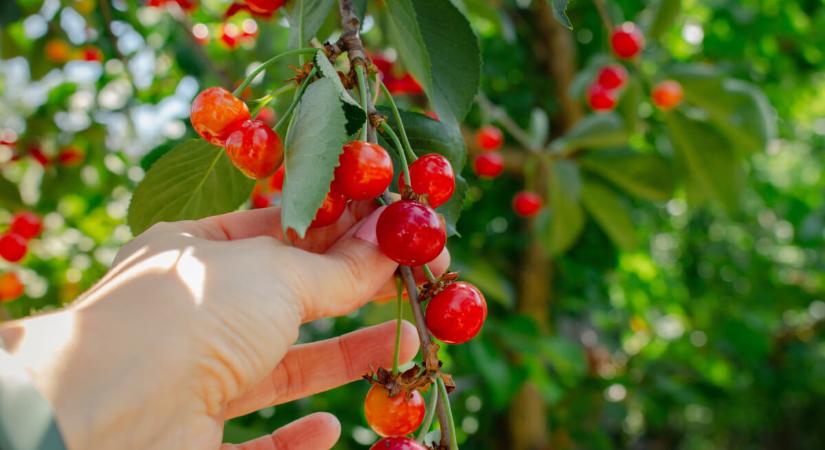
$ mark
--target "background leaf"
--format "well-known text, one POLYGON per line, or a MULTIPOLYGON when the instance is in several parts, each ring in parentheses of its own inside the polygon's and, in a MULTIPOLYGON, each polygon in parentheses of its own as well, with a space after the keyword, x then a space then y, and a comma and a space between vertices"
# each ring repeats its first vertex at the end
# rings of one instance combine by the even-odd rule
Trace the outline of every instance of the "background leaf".
POLYGON ((567 9, 569 0, 548 0, 551 4, 554 16, 557 21, 567 28, 572 30, 573 28, 572 24, 569 19, 567 15, 567 9))
POLYGON ((672 168, 664 158, 653 154, 644 154, 628 150, 610 150, 601 152, 588 152, 578 159, 583 168, 604 178, 623 190, 640 197, 656 201, 664 201, 671 198, 674 187, 675 178, 672 168))
POLYGON ((584 214, 580 202, 581 179, 578 166, 570 161, 558 161, 553 166, 553 172, 548 185, 549 212, 540 217, 536 224, 542 231, 543 243, 548 252, 552 255, 558 255, 566 251, 576 242, 584 227, 584 214))
POLYGON ((636 231, 628 210, 623 201, 613 190, 601 183, 586 177, 582 186, 582 201, 586 209, 608 236, 620 249, 629 250, 635 247, 637 243, 636 231))
POLYGON ((299 7, 299 0, 294 0, 287 3, 286 10, 286 17, 289 24, 289 48, 295 48, 303 46, 315 35, 324 23, 325 20, 333 10, 333 6, 338 3, 334 0, 301 0, 303 3, 303 36, 299 36, 299 25, 301 9, 299 7))
POLYGON ((681 0, 656 0, 649 8, 650 23, 647 29, 646 37, 652 40, 657 40, 669 29, 673 27, 681 12, 681 0))
POLYGON ((617 147, 626 145, 628 137, 627 129, 621 117, 615 112, 607 113, 593 113, 579 120, 565 135, 553 142, 551 149, 556 152, 566 153, 576 149, 591 149, 617 147))

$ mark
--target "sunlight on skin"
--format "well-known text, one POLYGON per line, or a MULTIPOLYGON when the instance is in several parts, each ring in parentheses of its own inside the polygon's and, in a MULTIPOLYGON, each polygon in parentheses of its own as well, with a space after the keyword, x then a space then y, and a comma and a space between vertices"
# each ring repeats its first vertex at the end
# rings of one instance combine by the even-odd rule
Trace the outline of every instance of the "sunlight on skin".
POLYGON ((191 294, 195 304, 199 305, 203 303, 204 295, 206 267, 203 261, 194 256, 194 247, 186 247, 178 259, 176 267, 179 279, 184 286, 188 289, 191 294))

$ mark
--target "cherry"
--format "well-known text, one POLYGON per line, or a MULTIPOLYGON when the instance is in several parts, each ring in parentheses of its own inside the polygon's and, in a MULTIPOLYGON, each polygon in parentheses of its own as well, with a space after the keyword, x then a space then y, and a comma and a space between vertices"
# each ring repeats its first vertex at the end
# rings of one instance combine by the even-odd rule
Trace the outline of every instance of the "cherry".
POLYGON ((625 83, 628 77, 627 71, 622 65, 616 64, 611 64, 601 68, 598 74, 596 83, 601 86, 607 89, 617 89, 622 87, 625 83))
POLYGON ((588 101, 591 108, 595 111, 611 111, 616 105, 617 101, 615 91, 604 87, 598 84, 592 84, 588 92, 588 101))
POLYGON ((228 155, 233 164, 247 176, 254 179, 260 179, 265 178, 273 174, 281 164, 283 157, 283 147, 279 135, 262 122, 255 120, 247 120, 239 128, 232 132, 226 140, 225 147, 228 155))
POLYGON ((654 104, 663 111, 667 111, 672 109, 679 105, 683 97, 683 90, 680 83, 674 80, 666 80, 659 83, 653 88, 651 96, 654 104))
POLYGON ((358 141, 354 141, 345 145, 339 159, 339 164, 334 173, 334 183, 338 192, 353 200, 364 200, 373 199, 385 191, 390 184, 393 176, 393 170, 392 161, 388 153, 380 145, 358 141))
POLYGON ((201 136, 212 144, 222 146, 229 134, 251 117, 246 104, 224 88, 218 87, 211 87, 198 94, 192 105, 190 119, 194 128, 201 136))
MULTIPOLYGON (((448 160, 443 156, 436 154, 426 154, 410 164, 409 169, 413 192, 419 195, 426 195, 428 203, 431 207, 435 208, 445 203, 450 198, 454 191, 455 187, 455 177, 451 166, 448 160)), ((399 178, 399 186, 402 193, 405 186, 403 174, 399 178)))
POLYGON ((220 39, 230 50, 234 49, 239 45, 241 37, 242 37, 240 29, 236 25, 232 23, 223 23, 220 27, 220 39))
POLYGON ((267 208, 267 207, 271 206, 270 200, 266 194, 264 187, 260 183, 256 183, 250 196, 251 205, 253 209, 267 208))
POLYGON ((370 427, 381 436, 403 436, 416 430, 422 423, 425 413, 425 402, 422 396, 416 389, 408 393, 402 392, 390 398, 389 389, 379 385, 373 385, 367 394, 364 406, 366 419, 370 427))
POLYGON ((317 228, 326 226, 334 223, 342 216, 347 204, 347 199, 341 194, 332 189, 329 190, 322 204, 317 211, 314 219, 310 225, 311 228, 317 228))
POLYGON ((428 328, 436 338, 446 343, 453 344, 460 344, 466 342, 476 336, 481 329, 487 315, 487 306, 483 294, 474 286, 465 282, 456 282, 449 285, 431 299, 426 309, 426 323, 428 328))
POLYGON ((276 10, 284 5, 285 0, 243 0, 252 12, 260 14, 270 15, 276 10))
POLYGON ((642 34, 638 27, 633 22, 626 22, 615 28, 610 38, 611 45, 613 51, 619 58, 630 59, 636 56, 644 48, 644 39, 642 34))
POLYGON ((498 177, 503 172, 504 166, 504 159, 498 152, 488 152, 478 155, 474 160, 473 167, 476 174, 480 177, 490 179, 498 177))
POLYGON ((25 239, 16 233, 6 233, 0 237, 0 257, 10 262, 18 262, 27 254, 27 244, 25 239))
POLYGON ((95 62, 103 62, 103 55, 100 49, 93 46, 89 46, 84 49, 82 53, 82 58, 84 61, 95 62))
POLYGON ((256 117, 256 119, 261 121, 273 128, 276 123, 276 114, 274 109, 270 107, 263 107, 260 111, 256 117))
POLYGON ((520 191, 513 198, 512 205, 515 212, 520 216, 528 218, 536 215, 541 209, 543 205, 542 198, 537 193, 530 191, 520 191))
POLYGON ((15 272, 8 272, 0 275, 0 302, 7 302, 12 301, 20 297, 24 291, 24 286, 15 272))
POLYGON ((370 447, 370 450, 427 450, 427 447, 410 438, 401 436, 397 436, 395 437, 387 437, 378 441, 370 447))
POLYGON ((281 165, 278 169, 272 176, 269 183, 269 187, 272 192, 278 192, 282 191, 284 182, 285 174, 285 165, 281 165))
POLYGON ((494 151, 499 149, 503 143, 503 133, 496 127, 491 125, 487 125, 480 128, 476 133, 476 142, 479 148, 486 151, 494 151))
POLYGON ((12 218, 8 233, 16 234, 25 240, 28 240, 36 237, 42 230, 42 223, 40 218, 34 213, 28 211, 24 211, 15 214, 12 218))
POLYGON ((71 48, 64 40, 53 38, 47 42, 44 49, 46 58, 50 61, 57 63, 62 63, 69 60, 71 53, 71 48))
POLYGON ((446 233, 443 225, 438 215, 430 208, 420 203, 409 200, 401 200, 390 205, 381 213, 376 226, 377 239, 379 247, 384 254, 400 264, 410 266, 417 266, 430 262, 440 254, 444 247, 446 240, 446 233))
POLYGON ((85 155, 83 151, 77 148, 73 147, 68 147, 63 149, 58 153, 57 158, 58 161, 61 165, 69 167, 74 167, 82 163, 85 158, 85 155))

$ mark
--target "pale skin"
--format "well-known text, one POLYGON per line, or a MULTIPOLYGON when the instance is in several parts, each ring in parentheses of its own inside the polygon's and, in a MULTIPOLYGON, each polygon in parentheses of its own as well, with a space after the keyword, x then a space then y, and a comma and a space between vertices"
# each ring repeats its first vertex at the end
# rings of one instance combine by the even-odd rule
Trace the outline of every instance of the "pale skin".
MULTIPOLYGON (((71 305, 58 312, 5 324, 0 331, 8 352, 29 372, 37 387, 53 406, 61 432, 70 449, 322 450, 332 448, 341 433, 337 418, 327 413, 310 414, 255 440, 239 444, 221 444, 225 420, 333 388, 355 380, 376 366, 391 366, 396 323, 380 324, 325 341, 295 345, 300 325, 321 318, 349 314, 371 300, 395 295, 393 275, 398 266, 377 249, 374 230, 378 212, 368 203, 352 204, 336 224, 309 232, 306 238, 286 245, 280 231, 280 211, 275 208, 238 212, 195 221, 158 224, 120 250, 108 275, 71 305)), ((406 321, 401 331, 401 361, 410 360, 418 350, 416 330, 406 321)), ((446 250, 429 266, 439 275, 450 263, 446 250)))

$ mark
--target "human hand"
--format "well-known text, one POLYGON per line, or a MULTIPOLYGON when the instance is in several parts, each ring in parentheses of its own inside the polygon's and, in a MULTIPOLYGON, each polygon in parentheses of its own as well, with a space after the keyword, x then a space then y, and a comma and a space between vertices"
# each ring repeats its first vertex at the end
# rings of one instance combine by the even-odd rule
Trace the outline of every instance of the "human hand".
MULTIPOLYGON (((373 367, 391 365, 395 324, 379 325, 322 342, 293 346, 300 324, 320 318, 348 314, 371 299, 393 295, 396 264, 377 249, 375 235, 377 213, 369 203, 354 203, 336 224, 309 232, 307 238, 287 246, 280 235, 279 210, 274 208, 233 213, 201 220, 156 225, 122 249, 109 273, 72 306, 60 312, 12 323, 0 331, 12 355, 29 371, 39 389, 53 405, 62 433, 70 448, 85 449, 330 449, 340 433, 338 421, 329 414, 312 414, 248 444, 220 446, 224 421, 266 407, 317 393, 354 380, 373 367)), ((401 357, 406 361, 418 350, 415 329, 405 322, 401 338, 401 357)), ((450 259, 446 251, 429 266, 438 274, 446 269, 450 259)))

